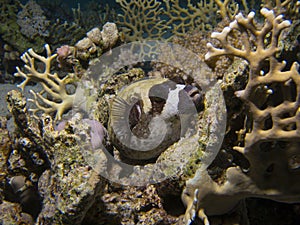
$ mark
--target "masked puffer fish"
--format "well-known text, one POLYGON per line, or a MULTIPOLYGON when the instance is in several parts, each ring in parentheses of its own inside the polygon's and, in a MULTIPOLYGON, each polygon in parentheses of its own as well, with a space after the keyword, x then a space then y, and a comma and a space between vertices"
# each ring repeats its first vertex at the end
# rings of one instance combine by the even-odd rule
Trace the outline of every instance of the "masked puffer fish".
POLYGON ((108 130, 112 143, 118 150, 123 157, 135 160, 147 160, 157 157, 163 151, 182 137, 190 126, 192 117, 197 115, 197 108, 194 103, 193 98, 190 97, 188 92, 193 90, 193 94, 200 94, 188 85, 178 84, 166 78, 149 78, 132 83, 119 91, 111 104, 108 130))

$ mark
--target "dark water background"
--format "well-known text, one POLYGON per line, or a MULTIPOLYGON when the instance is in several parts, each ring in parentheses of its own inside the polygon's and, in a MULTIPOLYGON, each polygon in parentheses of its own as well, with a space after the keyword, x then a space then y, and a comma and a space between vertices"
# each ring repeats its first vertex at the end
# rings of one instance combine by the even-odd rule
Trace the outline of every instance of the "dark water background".
MULTIPOLYGON (((48 3, 52 3, 59 4, 63 5, 70 9, 79 7, 78 6, 79 3, 81 5, 80 6, 83 10, 87 6, 92 2, 104 5, 108 4, 111 7, 117 10, 120 9, 120 5, 115 1, 117 0, 76 0, 78 1, 70 0, 35 0, 35 2, 42 5, 48 2, 48 3)), ((250 5, 253 4, 253 1, 246 1, 249 6, 250 9, 255 11, 260 8, 261 1, 255 1, 254 5, 250 5)), ((181 7, 185 7, 187 3, 187 0, 179 0, 181 7)), ((239 4, 239 10, 243 10, 242 4, 242 0, 235 0, 236 3, 239 4)), ((196 4, 200 2, 199 0, 192 0, 191 3, 196 5, 196 4)), ((21 4, 27 4, 25 3, 29 1, 27 0, 20 0, 21 4)), ((163 0, 157 0, 157 2, 163 2, 163 0)), ((210 3, 210 0, 205 1, 210 3)))

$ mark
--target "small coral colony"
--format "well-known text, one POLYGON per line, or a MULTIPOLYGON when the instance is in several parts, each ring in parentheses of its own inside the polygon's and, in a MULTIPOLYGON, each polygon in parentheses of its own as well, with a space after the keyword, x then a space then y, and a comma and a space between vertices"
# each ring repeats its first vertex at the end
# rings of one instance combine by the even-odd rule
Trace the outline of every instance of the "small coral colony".
POLYGON ((91 1, 70 6, 64 1, 31 0, 27 1, 0 0, 0 82, 3 102, 0 119, 0 224, 26 224, 161 225, 226 224, 253 225, 296 224, 300 223, 300 27, 300 1, 294 0, 185 0, 118 0, 106 4, 101 1, 91 1))

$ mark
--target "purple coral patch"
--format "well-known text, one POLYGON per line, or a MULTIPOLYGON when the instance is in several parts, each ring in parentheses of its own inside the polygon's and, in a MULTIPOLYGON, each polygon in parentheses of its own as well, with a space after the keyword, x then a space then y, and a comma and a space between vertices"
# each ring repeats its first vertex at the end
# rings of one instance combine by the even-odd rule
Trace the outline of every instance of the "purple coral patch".
POLYGON ((91 142, 93 149, 96 149, 102 146, 102 142, 107 133, 107 132, 103 125, 99 122, 95 120, 87 119, 83 119, 83 122, 89 124, 91 128, 91 134, 90 132, 91 138, 91 142))

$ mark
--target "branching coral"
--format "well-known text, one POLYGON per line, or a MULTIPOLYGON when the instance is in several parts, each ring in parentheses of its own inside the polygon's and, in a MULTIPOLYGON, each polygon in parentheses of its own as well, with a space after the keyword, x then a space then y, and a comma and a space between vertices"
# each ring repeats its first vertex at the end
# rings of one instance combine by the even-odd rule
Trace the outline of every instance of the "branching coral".
POLYGON ((17 72, 14 76, 26 78, 21 84, 17 85, 23 90, 28 83, 32 81, 35 82, 40 83, 43 89, 43 90, 37 93, 32 90, 31 91, 35 99, 29 99, 36 105, 37 109, 29 109, 34 113, 35 117, 37 112, 42 111, 48 114, 55 113, 55 120, 60 120, 63 113, 70 109, 72 107, 74 99, 75 94, 69 94, 67 90, 67 85, 70 81, 71 77, 68 75, 61 79, 57 73, 51 73, 51 64, 52 60, 56 58, 57 54, 52 54, 49 45, 45 45, 46 52, 47 56, 45 57, 37 54, 33 49, 29 49, 28 52, 24 53, 21 57, 25 64, 24 68, 28 73, 24 72, 17 66, 17 72), (44 64, 44 68, 41 72, 36 68, 35 58, 44 64))
POLYGON ((278 14, 285 14, 285 16, 293 17, 298 14, 299 14, 300 5, 300 1, 286 0, 279 0, 273 1, 267 0, 263 0, 262 3, 262 5, 266 8, 272 9, 278 14))
POLYGON ((294 62, 290 69, 286 69, 286 61, 280 62, 276 59, 276 54, 280 50, 279 46, 280 34, 292 24, 288 21, 283 19, 282 15, 275 16, 274 11, 264 8, 260 10, 265 20, 263 25, 257 24, 254 19, 254 12, 249 13, 246 17, 239 13, 233 22, 221 32, 213 32, 212 37, 218 40, 222 47, 218 49, 208 42, 208 52, 205 57, 206 60, 213 60, 222 55, 230 55, 245 59, 249 65, 248 83, 244 89, 235 93, 244 103, 246 113, 245 118, 245 126, 240 132, 245 134, 244 142, 234 148, 250 163, 244 169, 237 166, 229 167, 225 172, 221 184, 214 181, 208 174, 206 170, 198 170, 194 178, 187 182, 187 185, 182 197, 187 206, 186 221, 191 221, 195 216, 199 216, 205 224, 209 224, 207 215, 224 214, 233 208, 243 198, 255 196, 285 202, 300 202, 299 175, 300 166, 299 162, 300 154, 299 150, 300 124, 300 77, 298 63, 294 62), (243 44, 240 49, 230 44, 229 37, 233 30, 238 31, 243 44))
POLYGON ((72 8, 72 11, 74 20, 74 24, 81 27, 85 30, 89 30, 96 26, 102 27, 105 23, 110 22, 116 21, 117 15, 117 14, 114 8, 113 8, 108 4, 104 4, 103 2, 95 1, 91 1, 86 3, 82 10, 80 4, 77 5, 77 8, 72 8))
POLYGON ((171 29, 172 34, 181 35, 189 31, 197 29, 202 30, 207 30, 217 23, 217 20, 210 20, 212 15, 216 15, 218 10, 218 5, 213 1, 209 1, 209 2, 201 0, 194 5, 190 0, 187 1, 186 7, 182 7, 179 2, 179 0, 173 0, 171 1, 165 1, 167 14, 169 18, 168 24, 171 29))
MULTIPOLYGON (((195 3, 191 3, 194 1, 189 0, 184 4, 178 0, 165 0, 161 2, 154 0, 149 1, 141 0, 130 1, 126 0, 116 0, 121 5, 123 13, 119 15, 119 25, 122 27, 126 37, 129 41, 145 39, 145 38, 152 39, 156 39, 169 38, 173 35, 181 36, 189 31, 200 30, 207 30, 212 29, 212 27, 218 23, 217 18, 233 18, 236 14, 238 10, 238 5, 234 1, 228 0, 223 1, 219 0, 212 0, 210 1, 200 0, 195 3)), ((243 7, 247 8, 245 1, 242 1, 243 7)))
POLYGON ((253 125, 252 132, 247 134, 245 142, 249 146, 254 144, 263 137, 266 139, 291 138, 293 135, 295 138, 299 137, 299 131, 284 130, 290 123, 297 123, 298 130, 300 125, 297 121, 298 114, 297 112, 299 100, 291 102, 287 100, 275 107, 272 106, 262 109, 253 101, 252 96, 256 92, 258 87, 269 85, 276 82, 287 82, 292 79, 298 87, 300 84, 299 75, 297 71, 299 65, 295 62, 290 71, 282 71, 287 63, 283 62, 278 62, 274 55, 279 51, 278 44, 279 36, 282 30, 290 26, 290 21, 282 21, 282 16, 275 17, 274 12, 264 9, 261 12, 266 19, 264 27, 259 31, 254 24, 254 13, 250 13, 246 18, 239 14, 234 22, 220 33, 213 33, 211 37, 218 39, 223 46, 223 49, 214 48, 211 44, 208 44, 209 51, 206 56, 206 59, 216 56, 225 55, 234 55, 246 59, 250 65, 249 80, 245 90, 239 91, 235 94, 240 98, 244 100, 249 107, 253 118, 253 125), (237 49, 227 43, 227 38, 232 29, 237 29, 243 32, 241 35, 243 39, 244 49, 237 49), (272 118, 273 126, 269 129, 264 128, 265 121, 271 116, 272 118), (269 62, 269 70, 265 75, 262 69, 267 59, 269 62), (294 117, 289 119, 281 117, 287 113, 293 113, 294 117), (252 46, 249 35, 255 35, 255 46, 252 46), (271 31, 271 42, 266 46, 265 42, 271 31))
MULTIPOLYGON (((219 0, 215 0, 215 3, 218 5, 219 9, 218 11, 220 15, 224 18, 229 17, 227 18, 231 19, 237 14, 238 10, 238 4, 233 1, 234 2, 232 2, 229 0, 225 0, 223 1, 219 0), (231 4, 229 3, 231 2, 231 4)), ((247 5, 245 1, 242 1, 244 7, 247 9, 247 5)))
POLYGON ((168 28, 164 20, 160 19, 163 14, 163 8, 161 7, 161 3, 155 0, 137 0, 133 1, 123 0, 116 0, 121 6, 123 10, 123 14, 118 15, 120 20, 119 24, 125 28, 124 33, 129 37, 130 41, 139 40, 143 38, 161 38, 164 34, 168 28))

